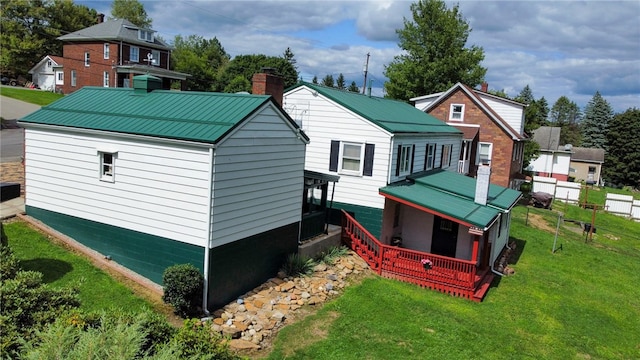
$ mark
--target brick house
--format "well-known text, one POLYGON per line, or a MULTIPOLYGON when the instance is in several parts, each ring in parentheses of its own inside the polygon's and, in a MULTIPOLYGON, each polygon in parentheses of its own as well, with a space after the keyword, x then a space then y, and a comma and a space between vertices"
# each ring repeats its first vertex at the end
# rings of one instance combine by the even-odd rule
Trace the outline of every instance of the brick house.
POLYGON ((524 109, 527 105, 487 93, 488 84, 484 83, 481 90, 473 89, 461 83, 457 83, 445 92, 431 94, 410 99, 414 103, 415 107, 459 129, 464 133, 463 144, 458 165, 458 172, 475 177, 479 165, 488 165, 492 168, 490 182, 505 187, 518 188, 523 178, 521 174, 523 162, 524 142, 528 139, 524 133, 524 109))
POLYGON ((119 87, 132 87, 133 76, 144 74, 152 75, 161 79, 163 89, 170 89, 172 82, 180 81, 180 89, 184 87, 187 74, 170 70, 170 58, 171 48, 155 35, 155 31, 138 27, 127 20, 121 19, 104 21, 104 15, 100 14, 96 25, 61 36, 57 39, 64 42, 63 47, 62 67, 57 70, 55 86, 57 91, 67 94, 86 86, 119 87))

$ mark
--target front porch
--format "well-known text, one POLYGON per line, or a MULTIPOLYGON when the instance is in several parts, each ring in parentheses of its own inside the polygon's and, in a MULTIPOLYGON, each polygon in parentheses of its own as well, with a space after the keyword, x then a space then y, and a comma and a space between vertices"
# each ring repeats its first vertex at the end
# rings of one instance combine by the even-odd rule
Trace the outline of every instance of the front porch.
MULTIPOLYGON (((479 271, 475 261, 464 260, 383 244, 371 234, 347 213, 343 211, 342 241, 367 262, 369 266, 381 276, 415 284, 419 286, 480 302, 484 297, 494 277, 488 266, 479 271), (426 269, 422 262, 423 258, 430 261, 432 265, 430 269, 426 269)), ((477 246, 473 251, 477 257, 477 246)))

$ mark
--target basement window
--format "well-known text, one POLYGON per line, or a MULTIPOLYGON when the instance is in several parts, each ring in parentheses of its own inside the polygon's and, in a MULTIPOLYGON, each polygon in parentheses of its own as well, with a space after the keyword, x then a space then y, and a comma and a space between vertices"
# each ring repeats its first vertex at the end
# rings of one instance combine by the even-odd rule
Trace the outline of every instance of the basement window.
POLYGON ((98 152, 100 159, 100 171, 99 173, 101 181, 114 182, 115 168, 115 161, 117 153, 115 152, 108 152, 100 151, 98 152))

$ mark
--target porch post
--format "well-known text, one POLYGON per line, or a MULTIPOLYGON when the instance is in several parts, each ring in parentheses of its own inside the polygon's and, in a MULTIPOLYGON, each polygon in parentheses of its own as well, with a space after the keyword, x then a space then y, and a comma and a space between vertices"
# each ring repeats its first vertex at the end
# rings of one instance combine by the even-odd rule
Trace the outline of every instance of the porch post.
POLYGON ((474 238, 473 247, 471 260, 475 263, 477 263, 478 257, 479 244, 479 240, 480 236, 478 235, 474 235, 474 238))

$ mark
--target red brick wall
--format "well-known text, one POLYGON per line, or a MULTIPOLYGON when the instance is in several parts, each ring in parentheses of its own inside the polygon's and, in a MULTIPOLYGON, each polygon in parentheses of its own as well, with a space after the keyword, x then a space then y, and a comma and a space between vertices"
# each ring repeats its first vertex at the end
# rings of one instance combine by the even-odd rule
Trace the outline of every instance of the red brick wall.
MULTIPOLYGON (((479 142, 493 143, 491 162, 491 183, 507 187, 509 187, 512 174, 519 172, 518 161, 513 162, 514 141, 480 108, 462 91, 458 90, 452 94, 428 113, 443 121, 453 124, 457 124, 459 122, 449 121, 449 115, 451 104, 465 104, 463 121, 459 124, 473 124, 480 125, 479 136, 479 142), (513 170, 517 168, 517 172, 513 170)), ((470 175, 474 176, 477 166, 470 166, 470 175)), ((475 156, 471 160, 473 165, 475 161, 475 156)))

